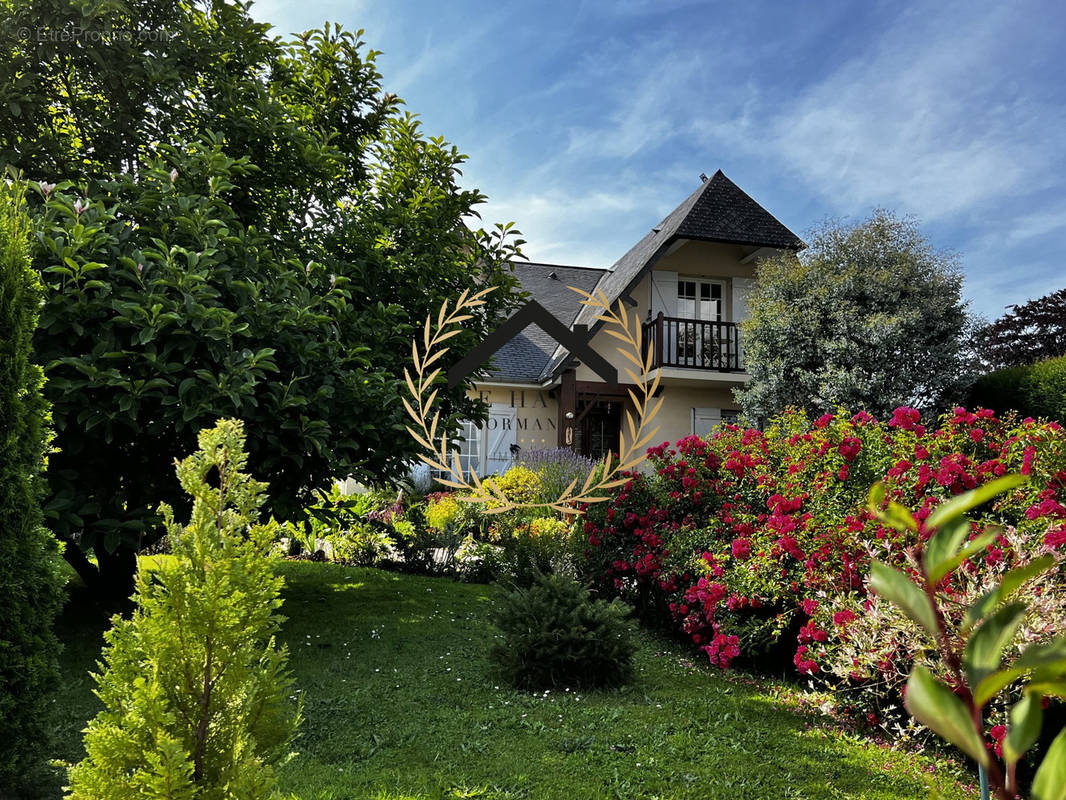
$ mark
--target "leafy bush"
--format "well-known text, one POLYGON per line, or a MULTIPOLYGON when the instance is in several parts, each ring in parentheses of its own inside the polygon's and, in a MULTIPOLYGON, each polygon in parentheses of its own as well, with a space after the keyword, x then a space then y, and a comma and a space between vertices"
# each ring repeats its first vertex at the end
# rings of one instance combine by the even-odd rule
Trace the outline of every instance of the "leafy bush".
POLYGON ((175 554, 153 571, 139 571, 133 616, 128 620, 116 615, 106 637, 102 673, 95 678, 104 708, 89 724, 85 736, 86 758, 70 770, 70 797, 74 800, 146 797, 233 799, 271 796, 274 785, 272 766, 285 754, 299 717, 287 700, 291 680, 286 669, 286 650, 275 643, 281 620, 279 615, 281 579, 274 575, 269 556, 275 526, 256 524, 265 486, 242 471, 247 464, 242 424, 224 419, 199 435, 200 450, 178 464, 178 479, 193 501, 189 525, 178 525, 169 506, 160 507, 175 554))
POLYGON ((506 586, 529 587, 540 574, 573 573, 573 566, 570 551, 570 523, 555 516, 547 517, 534 517, 515 523, 512 519, 508 524, 492 525, 488 541, 479 541, 470 536, 464 540, 455 557, 458 574, 465 580, 476 582, 496 581, 506 586))
MULTIPOLYGON (((59 453, 49 471, 55 532, 68 542, 67 557, 89 585, 124 600, 133 589, 134 555, 160 528, 150 511, 158 501, 185 502, 171 472, 170 454, 194 448, 197 430, 224 416, 240 416, 248 428, 252 461, 270 489, 271 512, 284 519, 300 514, 313 489, 339 474, 375 479, 403 474, 420 447, 403 431, 402 374, 409 362, 411 333, 445 299, 486 284, 501 286, 463 326, 442 365, 479 343, 518 299, 507 263, 517 253, 513 227, 473 230, 464 223, 485 197, 458 184, 463 155, 441 137, 427 136, 399 98, 383 89, 374 56, 357 34, 334 26, 282 38, 251 16, 245 3, 210 4, 142 0, 90 4, 35 0, 0 4, 3 29, 167 30, 166 42, 77 36, 62 42, 10 42, 4 53, 6 104, 14 112, 0 117, 0 160, 51 186, 33 199, 44 220, 31 255, 48 288, 36 343, 51 380, 44 391, 53 406, 59 453)), ((485 410, 463 387, 441 387, 442 431, 485 410)))
MULTIPOLYGON (((917 539, 884 526, 865 506, 868 487, 881 480, 891 500, 917 506, 920 522, 947 499, 1013 471, 1030 477, 1030 483, 980 511, 978 522, 1005 526, 1009 536, 972 561, 974 591, 990 579, 1002 561, 1010 568, 1066 543, 1066 434, 1059 425, 997 417, 993 412, 957 410, 941 418, 939 427, 927 428, 913 409, 899 408, 886 423, 865 414, 826 414, 814 420, 799 412, 776 417, 763 432, 725 425, 707 441, 692 437, 651 449, 653 475, 636 474, 606 503, 589 506, 583 528, 587 543, 579 566, 582 577, 628 598, 687 634, 715 665, 726 668, 739 654, 765 665, 788 659, 801 674, 820 674, 849 647, 848 626, 869 610, 865 575, 874 556, 898 568, 917 539)), ((889 705, 897 701, 897 659, 912 659, 917 642, 904 636, 892 660, 869 658, 878 680, 864 683, 863 701, 889 705)))
POLYGON ((443 532, 454 525, 459 518, 461 510, 461 504, 451 493, 439 493, 429 496, 424 514, 425 524, 429 529, 439 532, 443 532))
POLYGON ((50 439, 48 406, 42 396, 42 369, 30 361, 31 343, 43 294, 37 275, 30 269, 27 249, 28 221, 23 213, 19 191, 5 182, 0 182, 0 599, 0 785, 27 797, 35 790, 47 791, 42 773, 47 732, 44 716, 49 693, 58 681, 57 644, 51 629, 62 600, 57 542, 42 526, 41 498, 43 486, 41 476, 50 439))
POLYGON ((345 562, 361 566, 376 566, 390 557, 395 545, 394 541, 382 528, 359 522, 331 534, 326 537, 332 549, 332 558, 337 561, 345 562))
MULTIPOLYGON (((1059 624, 1051 628, 1049 641, 1033 642, 1025 630, 1032 622, 1047 629, 1048 622, 1032 612, 1028 585, 1056 567, 1058 559, 1050 553, 1005 573, 982 593, 961 603, 950 578, 965 564, 994 544, 1001 532, 992 527, 975 534, 973 524, 964 513, 1025 482, 1015 475, 1000 478, 939 505, 922 523, 930 538, 908 550, 909 564, 904 572, 875 560, 869 583, 875 595, 888 601, 911 620, 926 650, 935 654, 942 680, 924 665, 915 663, 908 678, 905 704, 911 715, 979 763, 986 773, 990 790, 1000 800, 1012 800, 1020 795, 1019 762, 1040 740, 1048 699, 1066 695, 1066 639, 1059 624), (986 731, 986 708, 1011 686, 1018 687, 1006 724, 986 731), (1015 641, 1029 639, 1012 658, 1015 641), (989 753, 988 738, 993 738, 995 756, 989 753)), ((1064 796, 1066 769, 1066 729, 1056 735, 1034 776, 1032 789, 1034 800, 1051 800, 1064 796)), ((870 492, 870 509, 883 524, 905 534, 919 534, 920 523, 912 513, 896 502, 884 503, 884 488, 878 483, 870 492)))
POLYGON ((535 471, 524 465, 517 465, 508 469, 501 475, 493 476, 487 479, 493 482, 509 500, 517 505, 535 503, 539 502, 543 492, 543 486, 540 475, 535 471))
POLYGON ((504 638, 492 651, 493 659, 519 688, 534 689, 559 686, 578 687, 600 687, 619 685, 631 677, 631 660, 636 648, 635 631, 626 606, 617 600, 610 603, 591 599, 588 590, 572 578, 556 575, 541 575, 529 588, 519 589, 505 595, 500 601, 494 621, 504 638))
POLYGON ((741 325, 745 365, 752 378, 737 391, 737 399, 749 420, 768 419, 792 405, 816 415, 843 407, 861 408, 887 417, 895 406, 909 403, 925 410, 940 409, 959 400, 969 378, 961 342, 968 318, 961 292, 963 276, 953 253, 935 250, 913 219, 896 217, 883 210, 875 210, 868 220, 853 224, 829 220, 810 233, 807 248, 798 253, 785 251, 759 262, 755 284, 748 298, 749 318, 741 325))
POLYGON ((568 569, 570 523, 557 516, 546 517, 535 517, 514 526, 507 537, 500 539, 503 549, 501 568, 496 579, 502 582, 518 586, 530 586, 538 574, 560 573, 568 569))
POLYGON ((1030 365, 1005 368, 980 377, 971 390, 971 402, 1002 412, 1014 410, 1023 416, 1066 422, 1066 356, 1041 361, 1030 365))

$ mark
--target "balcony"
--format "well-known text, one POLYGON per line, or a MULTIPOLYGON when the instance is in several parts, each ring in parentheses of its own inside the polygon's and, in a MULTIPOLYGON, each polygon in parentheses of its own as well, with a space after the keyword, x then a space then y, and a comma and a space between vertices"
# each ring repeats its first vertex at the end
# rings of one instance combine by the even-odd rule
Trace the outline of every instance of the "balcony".
POLYGON ((739 372, 743 370, 739 328, 736 323, 675 318, 660 315, 643 323, 643 343, 646 357, 648 347, 653 351, 652 368, 670 367, 687 368, 721 372, 739 372))

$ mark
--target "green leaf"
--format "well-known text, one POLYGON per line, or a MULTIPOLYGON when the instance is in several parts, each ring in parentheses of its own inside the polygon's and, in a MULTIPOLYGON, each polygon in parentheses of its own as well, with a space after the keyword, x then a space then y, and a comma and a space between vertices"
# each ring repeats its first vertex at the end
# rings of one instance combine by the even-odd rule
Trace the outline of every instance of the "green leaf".
POLYGON ((895 501, 891 501, 885 511, 879 515, 879 518, 887 524, 896 529, 902 531, 917 531, 918 526, 916 520, 908 509, 895 501))
POLYGON ((1050 642, 1030 645, 1015 662, 1006 669, 991 673, 982 679, 973 690, 974 701, 979 707, 984 705, 1010 684, 1031 672, 1035 683, 1056 680, 1066 672, 1066 636, 1050 642))
POLYGON ((947 560, 940 568, 942 572, 941 577, 951 572, 968 559, 985 549, 996 540, 1002 531, 999 527, 991 527, 972 540, 961 550, 947 560))
POLYGON ((926 521, 928 527, 939 528, 957 517, 1003 493, 1028 482, 1028 477, 1016 474, 1004 476, 951 499, 941 504, 934 509, 926 521))
POLYGON ((892 602, 913 620, 924 628, 930 635, 935 637, 938 630, 934 608, 924 592, 901 572, 879 561, 874 561, 871 570, 871 588, 878 595, 892 602))
POLYGON ((1056 563, 1054 557, 1046 556, 1035 560, 1027 565, 1013 569, 1004 574, 1000 586, 985 593, 967 609, 962 624, 962 632, 968 631, 996 608, 1000 602, 1005 601, 1019 588, 1025 583, 1040 574, 1046 571, 1056 563))
POLYGON ((1031 794, 1032 800, 1066 800, 1066 728, 1055 737, 1049 748, 1036 774, 1032 785, 1031 794))
POLYGON ((1045 696, 1051 696, 1061 698, 1066 698, 1066 680, 1061 679, 1057 680, 1051 680, 1039 681, 1035 680, 1026 686, 1026 691, 1036 693, 1045 696))
POLYGON ((1010 723, 1003 744, 1003 755, 1008 764, 1018 761, 1024 754, 1039 738, 1043 719, 1042 699, 1038 694, 1028 693, 1010 710, 1009 719, 1010 723))
POLYGON ((1057 665, 1061 662, 1066 663, 1066 637, 1059 637, 1049 642, 1033 644, 1026 648, 1013 666, 1017 667, 1042 668, 1057 665))
POLYGON ((872 485, 868 494, 868 507, 871 512, 875 514, 879 514, 881 510, 881 506, 885 497, 885 489, 883 483, 879 481, 872 485))
POLYGON ((1001 589, 1004 600, 1026 582, 1048 570, 1055 565, 1056 559, 1051 555, 1036 559, 1027 565, 1010 570, 1004 576, 1001 582, 1001 589))
POLYGON ((963 633, 968 631, 990 613, 999 604, 1002 593, 1002 589, 997 587, 985 593, 966 610, 960 629, 963 633))
POLYGON ((984 766, 989 764, 989 756, 981 736, 977 731, 969 712, 963 702, 948 687, 937 681, 925 667, 918 665, 913 669, 907 684, 905 705, 909 713, 917 720, 984 766))
POLYGON ((1024 618, 1026 607, 1023 603, 1014 603, 1003 607, 990 617, 976 630, 967 643, 963 656, 963 662, 969 682, 971 686, 979 684, 985 677, 998 669, 1001 663, 1003 650, 1011 640, 1024 618))
POLYGON ((922 557, 923 568, 930 583, 935 585, 940 579, 950 571, 945 565, 957 554, 960 548, 967 538, 971 529, 971 522, 965 518, 961 518, 938 529, 926 545, 922 557))

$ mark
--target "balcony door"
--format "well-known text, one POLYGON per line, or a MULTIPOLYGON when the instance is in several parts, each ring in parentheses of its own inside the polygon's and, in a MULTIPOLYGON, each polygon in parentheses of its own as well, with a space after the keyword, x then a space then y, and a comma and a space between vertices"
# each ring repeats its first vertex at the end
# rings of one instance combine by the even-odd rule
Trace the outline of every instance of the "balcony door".
POLYGON ((699 323, 719 323, 723 321, 724 311, 724 282, 719 280, 681 277, 677 283, 677 317, 681 320, 676 341, 676 355, 678 363, 685 366, 708 367, 721 363, 729 343, 723 340, 721 325, 699 323))

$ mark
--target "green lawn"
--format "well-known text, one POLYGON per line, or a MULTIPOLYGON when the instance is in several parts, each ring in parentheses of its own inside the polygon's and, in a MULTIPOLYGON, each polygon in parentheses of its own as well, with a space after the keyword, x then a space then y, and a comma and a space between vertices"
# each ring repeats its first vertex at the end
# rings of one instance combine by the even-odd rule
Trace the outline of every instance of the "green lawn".
MULTIPOLYGON (((587 798, 880 798, 928 798, 927 780, 937 783, 946 798, 961 798, 951 768, 842 735, 781 708, 770 698, 772 687, 734 681, 705 667, 680 647, 643 634, 634 684, 620 691, 588 694, 557 691, 533 696, 510 690, 494 675, 486 657, 493 635, 487 623, 493 588, 328 564, 284 561, 286 626, 284 633, 306 717, 295 756, 281 771, 283 789, 305 800, 441 798, 469 797, 583 800, 587 798)), ((63 624, 66 679, 56 704, 59 758, 70 761, 80 757, 80 730, 96 708, 87 674, 100 643, 100 626, 88 627, 69 608, 63 624)))

